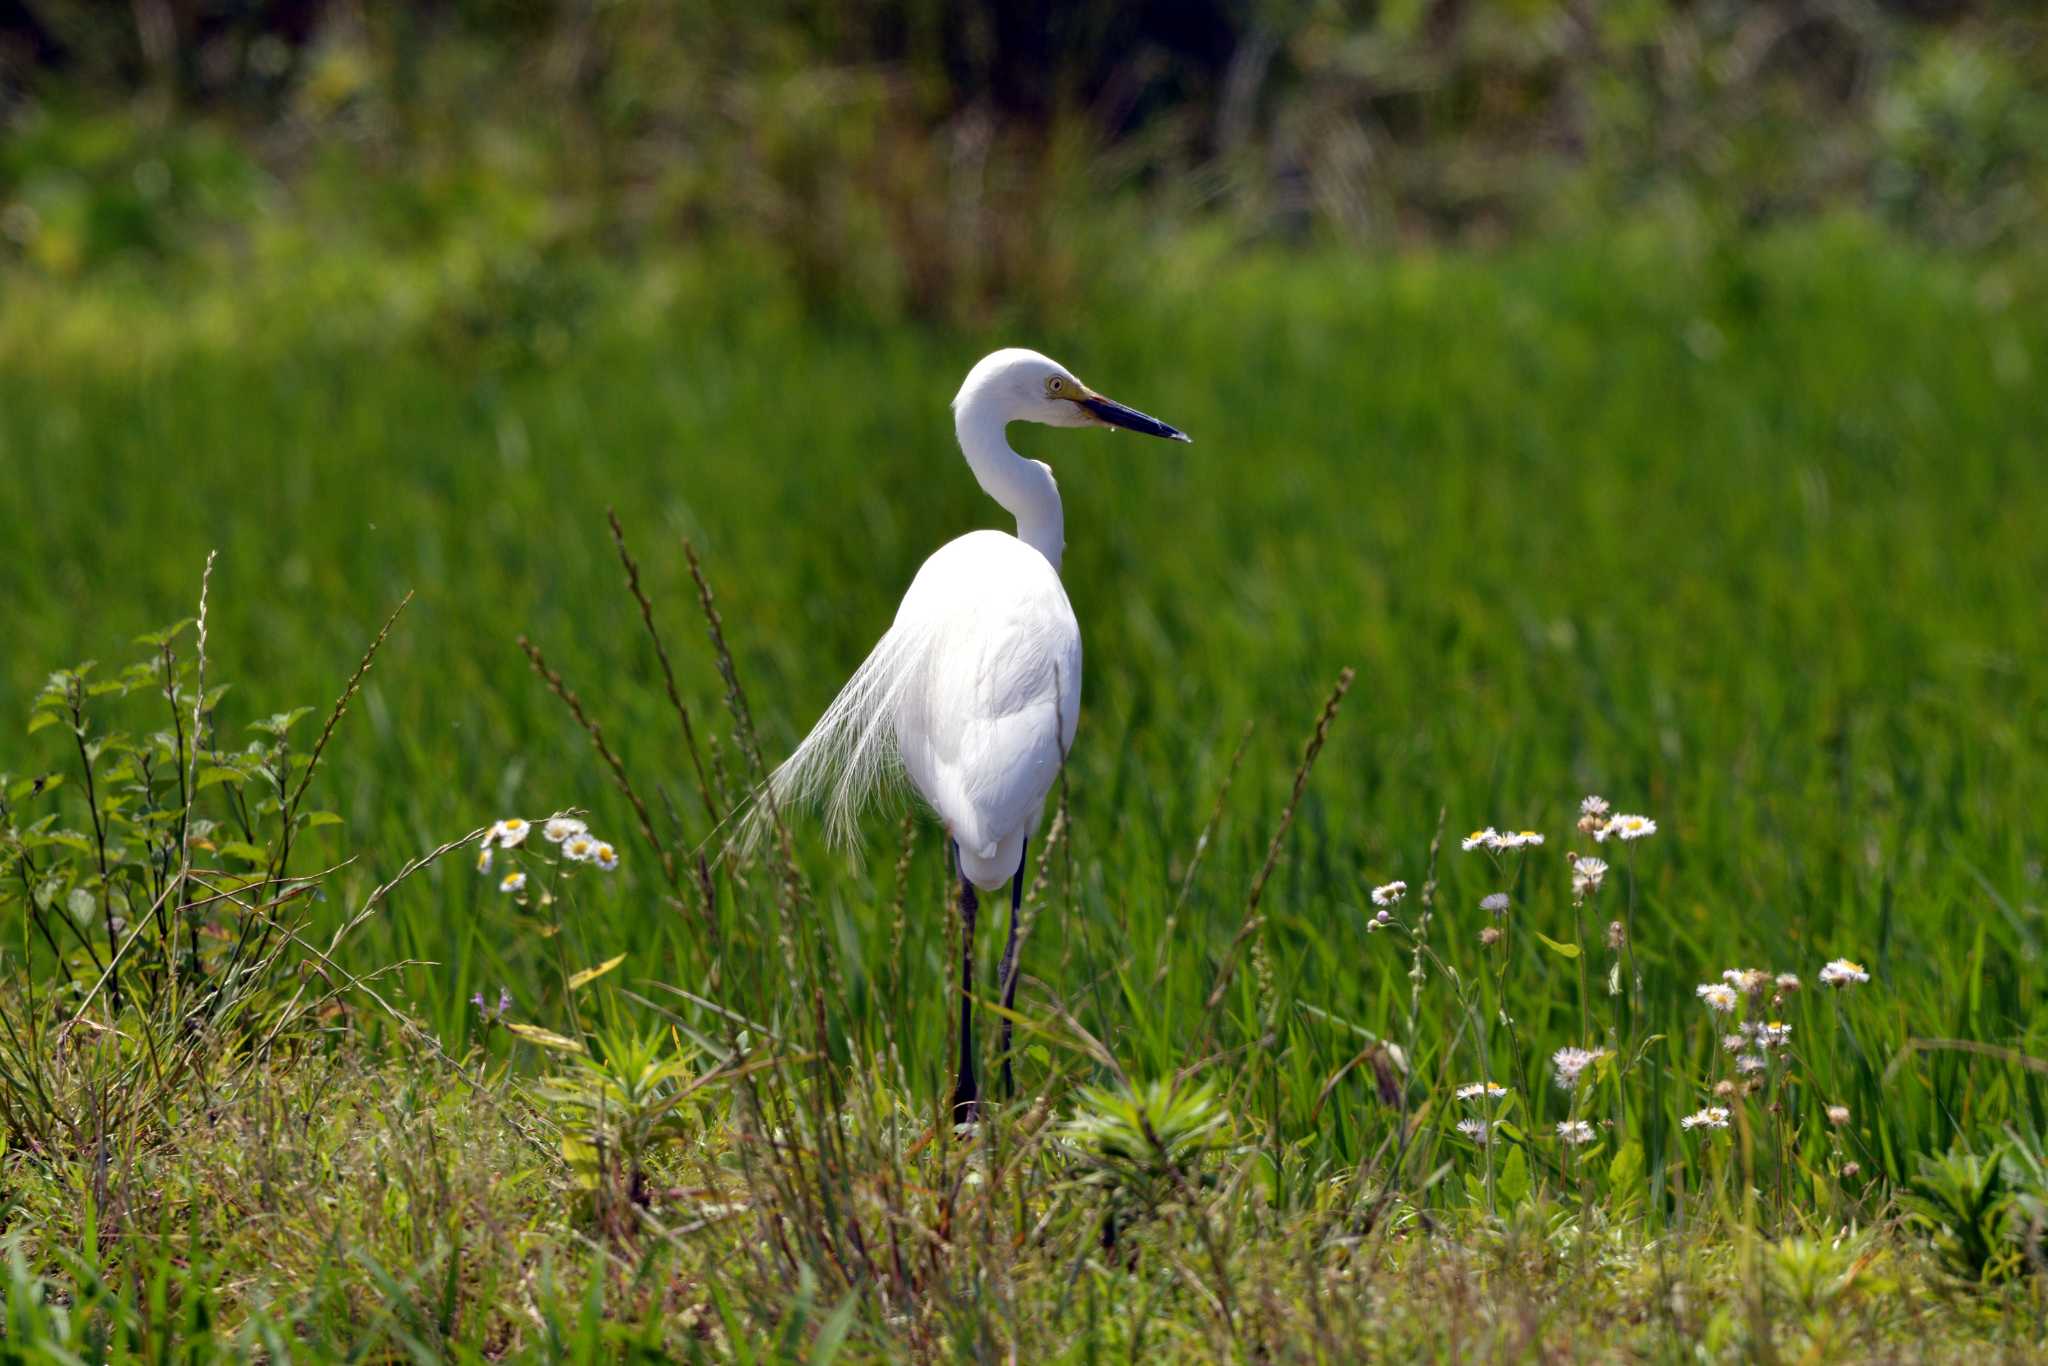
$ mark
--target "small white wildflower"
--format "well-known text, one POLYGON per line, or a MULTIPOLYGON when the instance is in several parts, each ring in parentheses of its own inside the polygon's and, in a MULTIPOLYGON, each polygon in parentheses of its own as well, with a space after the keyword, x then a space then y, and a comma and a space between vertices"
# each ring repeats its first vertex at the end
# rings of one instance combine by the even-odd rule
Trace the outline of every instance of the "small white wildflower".
POLYGON ((565 857, 571 860, 580 862, 590 860, 595 854, 598 842, 586 834, 578 834, 568 838, 561 847, 565 857))
POLYGON ((1723 1049, 1730 1053, 1738 1053, 1748 1045, 1749 1039, 1746 1033, 1739 1032, 1730 1034, 1724 1036, 1722 1042, 1723 1049))
POLYGON ((1767 1070, 1768 1058, 1760 1054, 1743 1054, 1735 1059, 1735 1070, 1740 1074, 1751 1074, 1767 1070))
POLYGON ((1556 1084, 1562 1089, 1572 1090, 1586 1070, 1605 1056, 1605 1050, 1569 1046, 1558 1049, 1553 1055, 1551 1061, 1555 1071, 1556 1084))
POLYGON ((1371 898, 1375 906, 1386 907, 1391 906, 1402 900, 1408 890, 1405 881, 1397 880, 1373 888, 1371 898))
POLYGON ((1457 1088, 1455 1094, 1458 1100, 1496 1099, 1507 1095, 1507 1088, 1499 1084, 1488 1081, 1471 1083, 1457 1088))
POLYGON ((1780 1047, 1789 1042, 1793 1028, 1788 1022, 1772 1021, 1760 1026, 1757 1032, 1759 1046, 1767 1048, 1772 1047, 1780 1047))
POLYGON ((1514 837, 1521 847, 1535 847, 1542 846, 1545 842, 1545 837, 1542 833, 1525 830, 1517 833, 1514 837))
POLYGON ((493 846, 488 836, 480 845, 476 863, 476 871, 480 874, 487 874, 491 870, 494 854, 493 846))
POLYGON ((1510 899, 1506 893, 1496 892, 1485 896, 1480 903, 1480 908, 1496 916, 1505 915, 1510 907, 1510 899))
POLYGON ((1583 1120, 1564 1120, 1557 1123, 1556 1130, 1558 1136, 1563 1142, 1575 1146, 1581 1145, 1594 1141, 1595 1132, 1591 1124, 1583 1120))
POLYGON ((1473 832, 1461 841, 1461 849, 1468 852, 1481 847, 1492 848, 1497 847, 1498 833, 1491 826, 1487 828, 1473 832))
POLYGON ((500 892, 508 895, 518 893, 524 890, 527 880, 527 875, 520 871, 514 871, 505 875, 499 884, 500 892))
POLYGON ((1590 795, 1583 799, 1580 805, 1581 815, 1599 818, 1607 816, 1610 810, 1610 805, 1603 797, 1596 795, 1590 795))
POLYGON ((1837 987, 1869 982, 1869 975, 1861 965, 1846 959, 1838 959, 1831 961, 1819 971, 1819 980, 1825 985, 1837 987))
POLYGON ((1704 1003, 1717 1012, 1730 1013, 1736 1009, 1739 999, 1735 990, 1724 983, 1703 984, 1696 988, 1696 994, 1704 1003))
POLYGON ((1801 979, 1794 973, 1787 972, 1777 974, 1773 981, 1780 991, 1799 991, 1802 986, 1801 979))
POLYGON ((500 847, 508 849, 518 846, 526 839, 532 828, 530 822, 521 817, 508 817, 498 821, 492 826, 489 837, 495 839, 500 847))
POLYGON ((600 870, 608 872, 615 870, 619 862, 619 857, 614 847, 607 842, 597 841, 591 853, 590 858, 600 870))
POLYGON ((1603 860, 1593 857, 1581 857, 1574 861, 1572 867, 1572 889, 1575 896, 1581 897, 1598 891, 1608 870, 1608 864, 1603 860))
POLYGON ((1609 824, 1608 830, 1624 841, 1630 841, 1654 835, 1658 829, 1656 822, 1648 817, 1632 814, 1617 815, 1609 824))
POLYGON ((1680 1122, 1683 1129, 1690 1130, 1697 1128, 1724 1129, 1729 1128, 1730 1112, 1726 1107, 1710 1106, 1682 1118, 1680 1122))
POLYGON ((1846 1125, 1852 1116, 1848 1107, 1839 1104, 1827 1106, 1826 1115, 1829 1124, 1835 1127, 1840 1127, 1846 1125))
POLYGON ((1466 1119, 1458 1122, 1456 1127, 1459 1132, 1469 1138, 1476 1144, 1485 1145, 1490 1139, 1491 1124, 1477 1119, 1466 1119))
POLYGON ((555 844, 560 844, 577 835, 587 833, 587 825, 581 820, 573 817, 555 816, 545 822, 542 832, 546 840, 555 844))
POLYGON ((1599 821, 1594 823, 1589 827, 1584 827, 1596 842, 1604 843, 1610 835, 1617 831, 1613 821, 1599 821))

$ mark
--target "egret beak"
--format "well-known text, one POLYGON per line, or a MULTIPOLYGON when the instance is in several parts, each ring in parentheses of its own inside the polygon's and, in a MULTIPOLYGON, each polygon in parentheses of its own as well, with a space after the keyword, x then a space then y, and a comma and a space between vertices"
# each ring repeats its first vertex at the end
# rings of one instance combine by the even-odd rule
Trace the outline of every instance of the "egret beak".
POLYGON ((1124 428, 1152 436, 1191 444, 1191 438, 1176 428, 1141 412, 1097 394, 1091 392, 1075 401, 1103 425, 1124 428))

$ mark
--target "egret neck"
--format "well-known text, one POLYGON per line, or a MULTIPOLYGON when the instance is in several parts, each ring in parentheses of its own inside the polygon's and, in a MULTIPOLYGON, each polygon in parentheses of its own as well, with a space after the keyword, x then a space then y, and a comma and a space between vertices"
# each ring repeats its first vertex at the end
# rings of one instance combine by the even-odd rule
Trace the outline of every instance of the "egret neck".
POLYGON ((1023 458, 1008 445, 1005 428, 1015 415, 1007 409, 1006 394, 984 387, 971 394, 955 410, 957 436, 965 458, 984 491, 1017 519, 1017 537, 1041 553, 1057 573, 1061 567, 1064 545, 1062 506, 1052 472, 1044 463, 1023 458))

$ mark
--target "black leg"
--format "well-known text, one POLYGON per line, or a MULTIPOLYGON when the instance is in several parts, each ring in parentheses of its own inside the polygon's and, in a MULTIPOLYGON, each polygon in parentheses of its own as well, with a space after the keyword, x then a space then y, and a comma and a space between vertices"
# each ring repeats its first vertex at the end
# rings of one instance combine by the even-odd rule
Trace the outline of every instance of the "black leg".
MULTIPOLYGON (((978 897, 974 885, 962 874, 959 880, 959 901, 962 929, 962 955, 960 1009, 960 1053, 953 1109, 955 1123, 969 1123, 977 1118, 979 1097, 975 1074, 975 1053, 972 1004, 975 926, 978 910, 978 897)), ((954 861, 957 872, 959 862, 957 843, 954 847, 954 861)))
POLYGON ((1015 1096, 1015 1085, 1011 1067, 1012 1021, 1008 1012, 1013 1012, 1016 988, 1018 941, 1023 876, 1027 862, 1028 838, 1020 849, 1020 862, 1012 884, 1008 936, 999 971, 1002 1000, 1005 1011, 1000 1027, 1000 1050, 1002 1061, 1001 1087, 1006 1098, 1015 1096))

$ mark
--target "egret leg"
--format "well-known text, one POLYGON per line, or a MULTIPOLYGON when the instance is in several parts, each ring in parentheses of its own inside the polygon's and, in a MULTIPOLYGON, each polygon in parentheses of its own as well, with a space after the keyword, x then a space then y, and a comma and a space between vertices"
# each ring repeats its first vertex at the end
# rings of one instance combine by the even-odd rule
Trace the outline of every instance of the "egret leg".
POLYGON ((1002 1060, 1002 1088, 1006 1098, 1015 1096, 1015 1085, 1011 1067, 1012 1021, 1009 1013, 1014 1011, 1017 972, 1016 965, 1023 876, 1027 863, 1028 837, 1020 849, 1020 862, 1012 883, 1008 936, 999 971, 1003 1005, 1006 1012, 1000 1024, 1000 1049, 1002 1060))
MULTIPOLYGON (((961 873, 959 877, 959 905, 962 927, 962 954, 960 1008, 960 1053, 953 1108, 955 1123, 969 1123, 977 1118, 979 1098, 975 1072, 975 1053, 972 1004, 975 929, 978 910, 978 894, 972 883, 961 873)), ((954 846, 954 862, 957 871, 960 864, 957 842, 954 846)))

